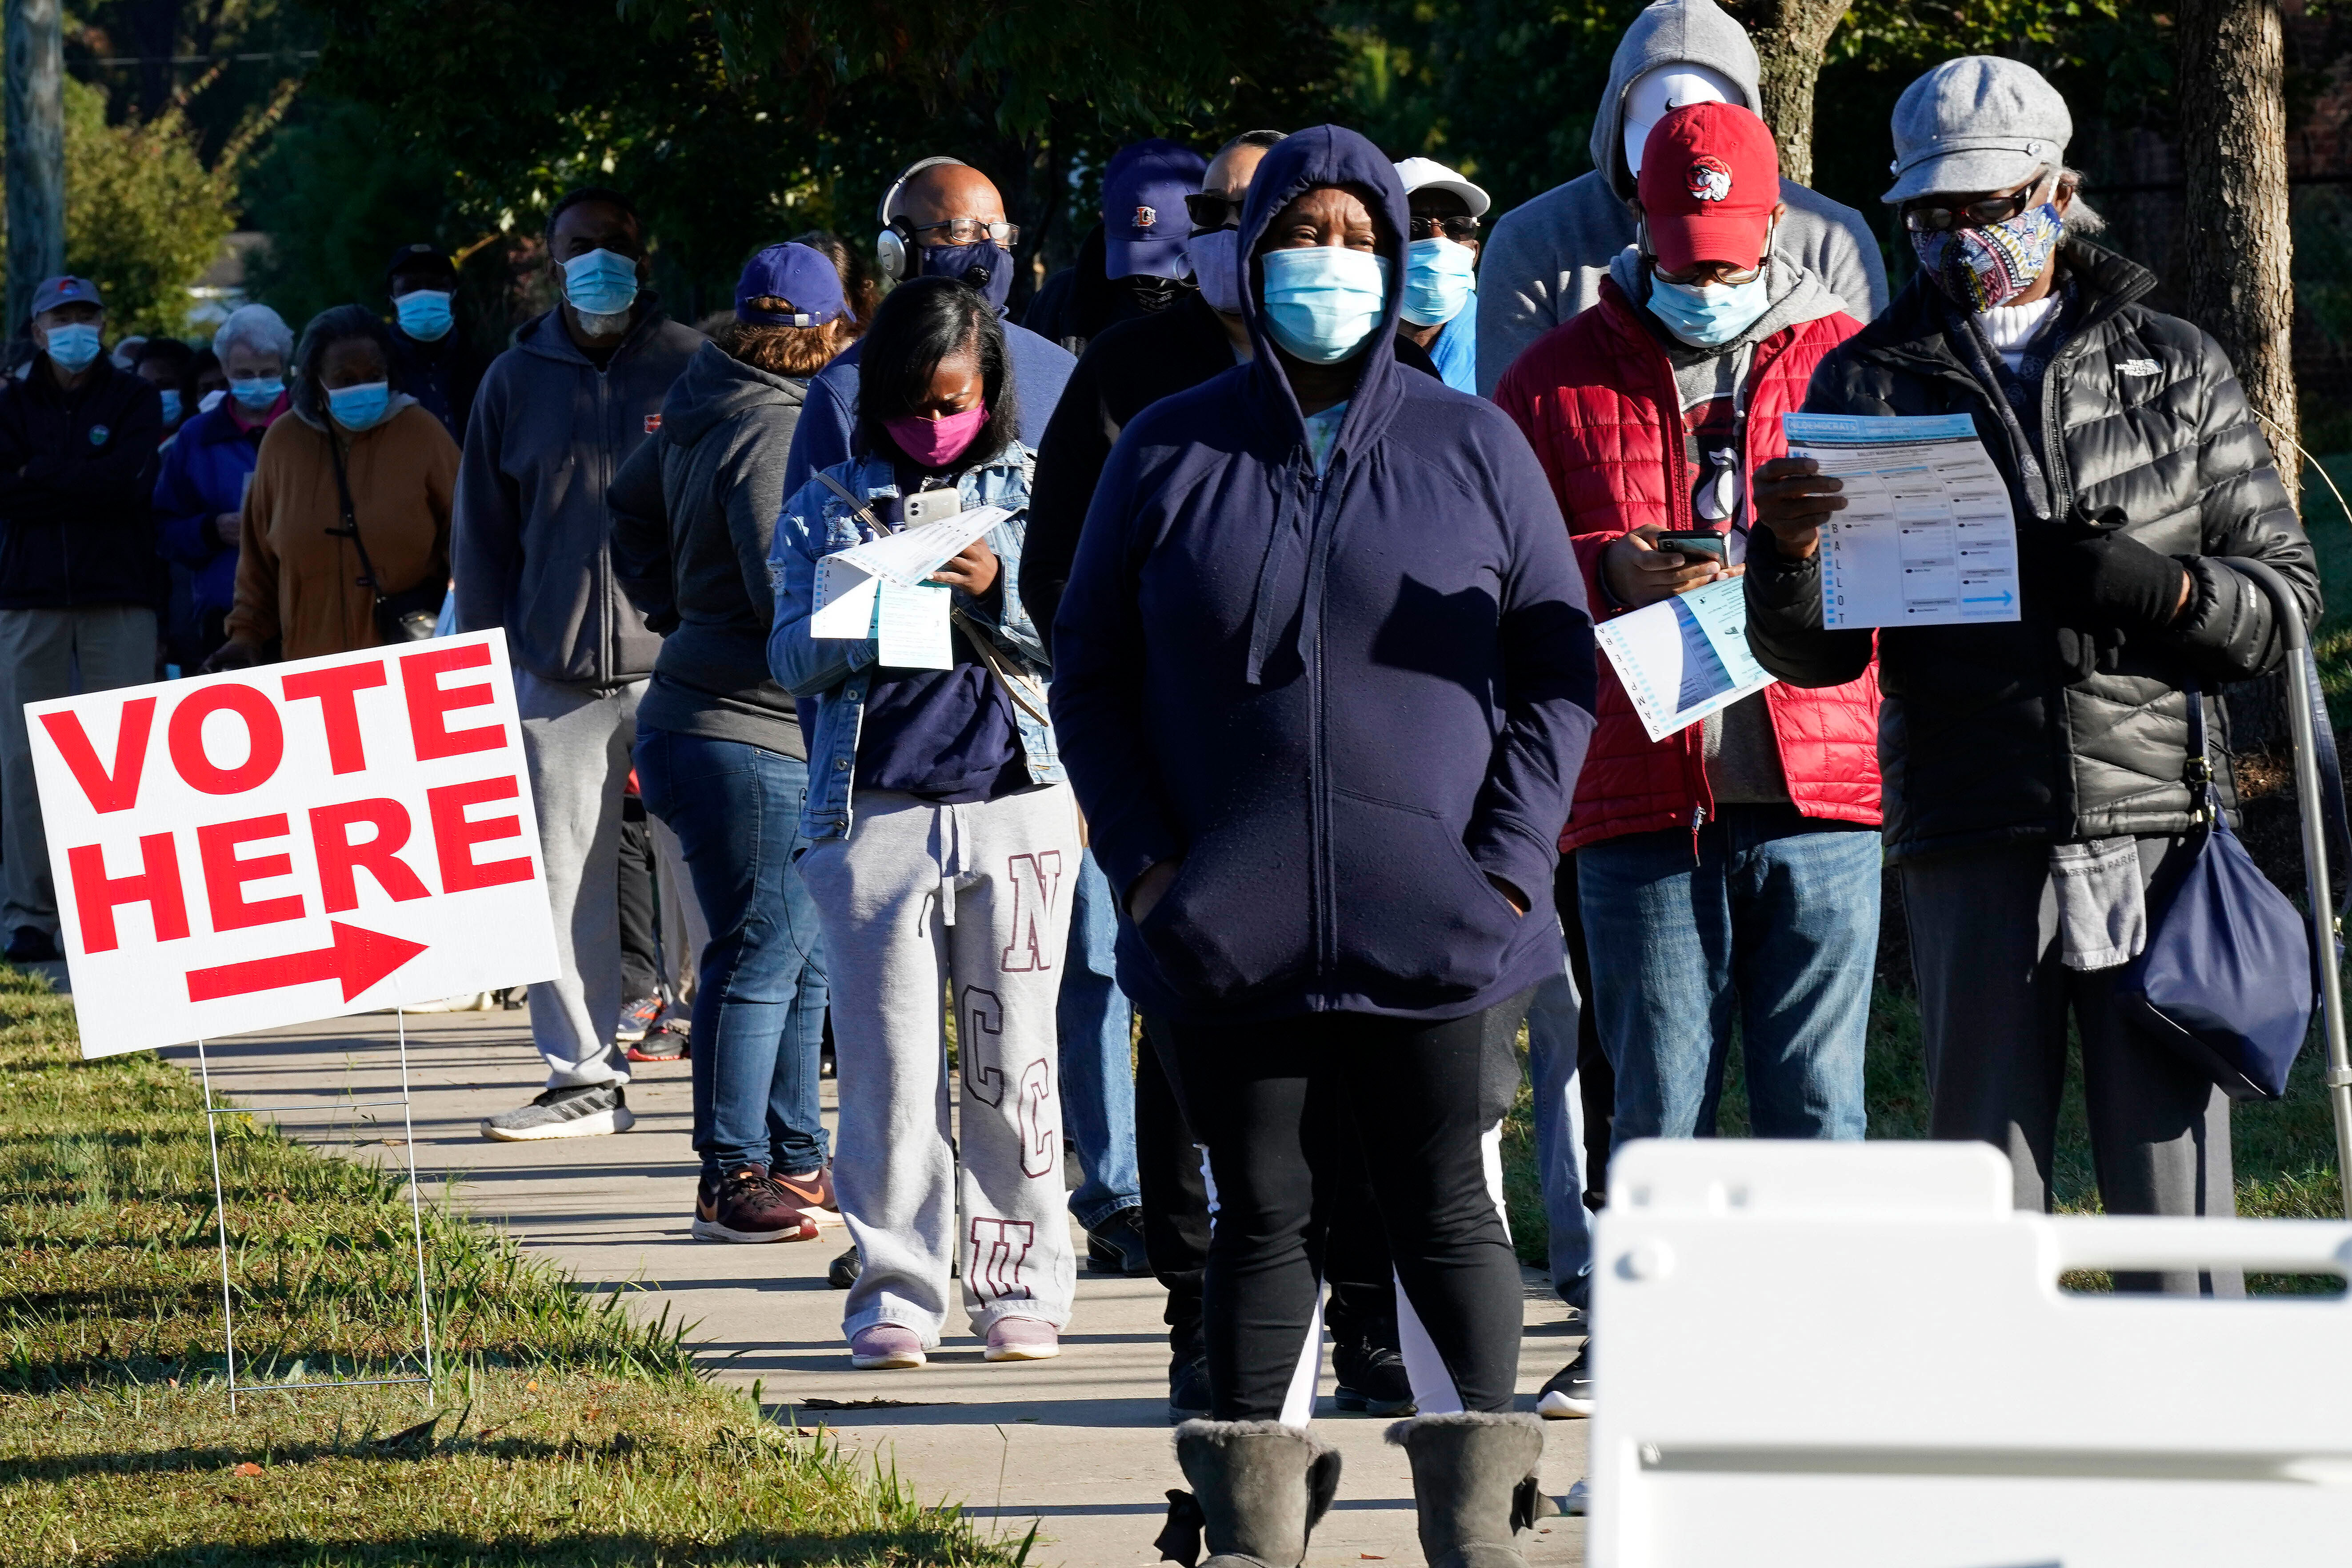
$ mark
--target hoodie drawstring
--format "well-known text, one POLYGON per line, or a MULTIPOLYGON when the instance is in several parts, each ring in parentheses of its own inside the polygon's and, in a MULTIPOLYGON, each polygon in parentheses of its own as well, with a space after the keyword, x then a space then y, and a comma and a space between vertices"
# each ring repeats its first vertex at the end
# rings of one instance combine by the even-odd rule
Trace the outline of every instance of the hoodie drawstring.
MULTIPOLYGON (((1250 645, 1244 676, 1247 685, 1262 686, 1265 663, 1273 650, 1275 640, 1297 606, 1289 594, 1278 592, 1278 585, 1292 575, 1292 563, 1303 547, 1305 536, 1313 524, 1310 511, 1298 504, 1299 456, 1295 452, 1281 471, 1275 525, 1271 530, 1258 575, 1252 615, 1250 645)), ((1298 574, 1301 601, 1305 592, 1305 573, 1298 574)))

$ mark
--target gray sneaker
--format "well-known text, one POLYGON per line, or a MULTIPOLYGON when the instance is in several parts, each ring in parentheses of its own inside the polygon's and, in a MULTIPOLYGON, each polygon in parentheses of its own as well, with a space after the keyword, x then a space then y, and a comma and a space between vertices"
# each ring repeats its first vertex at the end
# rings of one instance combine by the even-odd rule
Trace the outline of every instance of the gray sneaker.
POLYGON ((635 1120, 625 1105, 625 1089, 617 1084, 550 1089, 524 1106, 484 1120, 480 1126, 483 1137, 495 1141, 514 1142, 610 1134, 628 1131, 635 1120))

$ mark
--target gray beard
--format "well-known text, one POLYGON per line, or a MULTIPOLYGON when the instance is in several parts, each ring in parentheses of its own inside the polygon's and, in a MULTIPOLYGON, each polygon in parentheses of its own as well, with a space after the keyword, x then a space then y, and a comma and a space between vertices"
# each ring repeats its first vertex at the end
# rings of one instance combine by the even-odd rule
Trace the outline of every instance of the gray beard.
POLYGON ((626 330, 630 323, 633 312, 628 310, 616 313, 596 313, 581 310, 573 307, 582 331, 588 335, 599 337, 618 335, 626 330))

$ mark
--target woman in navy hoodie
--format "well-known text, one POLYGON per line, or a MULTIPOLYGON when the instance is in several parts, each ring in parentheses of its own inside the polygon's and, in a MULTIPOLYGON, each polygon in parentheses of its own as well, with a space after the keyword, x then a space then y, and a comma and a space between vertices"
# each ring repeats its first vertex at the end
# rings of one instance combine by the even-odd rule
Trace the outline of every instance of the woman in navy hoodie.
POLYGON ((1541 1424, 1513 1414, 1521 1285, 1484 1154, 1517 1079, 1510 1049, 1528 992, 1561 970, 1561 936, 1540 907, 1592 719, 1594 653, 1582 585, 1555 501, 1525 440, 1494 406, 1402 369, 1383 348, 1395 331, 1409 209, 1392 164, 1354 132, 1319 126, 1270 150, 1251 188, 1242 225, 1253 361, 1154 405, 1127 426, 1103 473, 1056 624, 1053 716, 1098 858, 1123 899, 1119 981, 1147 1012, 1168 1020, 1188 1116, 1207 1147, 1219 1204, 1205 1287, 1214 1419, 1180 1427, 1177 1445, 1213 1552, 1296 1563, 1337 1481, 1338 1455, 1299 1431, 1312 1407, 1288 1394, 1310 1341, 1319 1272, 1318 1220, 1341 1160, 1367 1158, 1406 1301, 1434 1352, 1413 1370, 1422 1416, 1391 1431, 1411 1457, 1429 1555, 1483 1546, 1498 1564, 1532 1496, 1541 1424))

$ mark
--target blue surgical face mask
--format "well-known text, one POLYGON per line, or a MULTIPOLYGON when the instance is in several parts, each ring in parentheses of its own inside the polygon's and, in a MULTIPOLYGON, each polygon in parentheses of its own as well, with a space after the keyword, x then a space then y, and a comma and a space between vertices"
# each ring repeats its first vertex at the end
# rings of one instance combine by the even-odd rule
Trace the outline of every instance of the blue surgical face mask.
POLYGON ((436 342, 446 336, 453 327, 452 295, 446 290, 416 289, 403 295, 393 300, 396 318, 403 331, 413 340, 422 342, 436 342))
POLYGON ((385 416, 390 399, 389 383, 381 381, 346 387, 328 389, 326 394, 330 410, 334 421, 352 432, 363 431, 378 424, 385 416))
POLYGON ((1466 247, 1441 237, 1412 242, 1409 247, 1401 312, 1406 321, 1420 327, 1442 325, 1461 313, 1475 289, 1475 253, 1466 247))
POLYGON ((240 406, 251 412, 259 413, 269 407, 285 392, 285 384, 281 375, 235 380, 230 383, 229 392, 240 406))
POLYGON ((1186 253, 1194 282, 1205 302, 1220 313, 1232 317, 1241 314, 1241 271, 1238 249, 1239 233, 1237 229, 1222 229, 1192 235, 1188 240, 1186 253))
POLYGON ((597 249, 563 262, 565 297, 575 310, 585 314, 613 316, 627 312, 635 303, 639 289, 635 260, 607 250, 597 249))
POLYGON ((168 426, 177 424, 181 417, 183 405, 180 391, 176 388, 166 387, 160 389, 163 424, 168 426))
POLYGON ((1318 246, 1266 251, 1261 258, 1264 275, 1263 306, 1268 332, 1281 348, 1301 361, 1319 364, 1336 363, 1357 353, 1378 329, 1383 313, 1391 265, 1386 258, 1342 247, 1318 246))
POLYGON ((90 365, 98 357, 100 347, 100 327, 89 323, 67 323, 49 328, 47 332, 47 353, 52 360, 69 374, 78 374, 90 365))
POLYGON ((1647 307, 1677 340, 1695 347, 1717 347, 1739 338, 1765 311, 1770 303, 1764 272, 1742 284, 1675 284, 1653 276, 1647 307))

